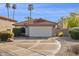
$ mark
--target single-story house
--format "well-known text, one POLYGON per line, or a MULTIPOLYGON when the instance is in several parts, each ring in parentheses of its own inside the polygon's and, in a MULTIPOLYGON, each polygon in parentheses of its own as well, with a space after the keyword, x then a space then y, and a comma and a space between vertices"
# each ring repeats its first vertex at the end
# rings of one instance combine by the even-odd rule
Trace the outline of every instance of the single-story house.
POLYGON ((53 36, 54 32, 54 28, 56 24, 55 22, 50 22, 52 21, 45 20, 41 18, 39 19, 34 19, 22 22, 21 22, 14 24, 14 26, 20 28, 18 27, 25 28, 25 36, 32 37, 49 37, 53 36))
POLYGON ((15 22, 17 21, 10 18, 4 16, 0 16, 0 32, 5 31, 9 29, 11 29, 12 31, 13 24, 17 23, 15 22))

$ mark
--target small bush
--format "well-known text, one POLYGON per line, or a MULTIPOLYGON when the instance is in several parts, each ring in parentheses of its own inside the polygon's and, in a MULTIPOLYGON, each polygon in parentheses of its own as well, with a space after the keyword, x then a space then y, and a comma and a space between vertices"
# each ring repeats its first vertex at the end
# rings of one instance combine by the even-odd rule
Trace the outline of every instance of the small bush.
POLYGON ((7 41, 8 37, 7 33, 1 33, 1 41, 7 41))
POLYGON ((15 35, 11 32, 6 33, 8 34, 8 38, 13 38, 14 36, 15 35))
POLYGON ((79 39, 79 28, 75 28, 70 30, 69 31, 70 35, 72 38, 73 39, 79 39))
POLYGON ((63 32, 59 32, 57 36, 59 37, 63 37, 64 35, 64 33, 63 32))
POLYGON ((0 36, 1 41, 7 41, 8 39, 9 38, 13 38, 14 36, 12 32, 2 32, 0 35, 0 36))

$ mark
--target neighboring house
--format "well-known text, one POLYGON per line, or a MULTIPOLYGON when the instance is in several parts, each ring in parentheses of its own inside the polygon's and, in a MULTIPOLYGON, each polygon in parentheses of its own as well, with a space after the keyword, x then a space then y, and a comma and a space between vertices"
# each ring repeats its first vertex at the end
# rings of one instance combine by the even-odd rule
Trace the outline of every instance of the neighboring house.
POLYGON ((16 23, 16 21, 7 17, 1 16, 0 17, 0 32, 3 31, 7 31, 5 30, 11 29, 12 30, 13 25, 11 25, 16 23))
POLYGON ((54 28, 56 24, 57 23, 46 20, 39 18, 41 19, 35 19, 27 21, 21 22, 14 24, 16 28, 17 27, 20 28, 18 27, 25 28, 25 35, 31 37, 49 37, 53 36, 54 32, 54 28))

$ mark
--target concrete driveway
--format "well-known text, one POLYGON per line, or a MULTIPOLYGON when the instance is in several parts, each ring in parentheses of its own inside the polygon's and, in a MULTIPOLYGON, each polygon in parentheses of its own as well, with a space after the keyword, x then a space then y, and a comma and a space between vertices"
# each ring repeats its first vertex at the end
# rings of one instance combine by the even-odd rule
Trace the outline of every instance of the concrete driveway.
POLYGON ((39 39, 31 39, 21 38, 17 38, 13 41, 15 42, 1 42, 0 45, 0 55, 3 56, 53 56, 54 55, 60 50, 61 46, 60 42, 52 38, 46 39, 41 39, 43 38, 39 39))

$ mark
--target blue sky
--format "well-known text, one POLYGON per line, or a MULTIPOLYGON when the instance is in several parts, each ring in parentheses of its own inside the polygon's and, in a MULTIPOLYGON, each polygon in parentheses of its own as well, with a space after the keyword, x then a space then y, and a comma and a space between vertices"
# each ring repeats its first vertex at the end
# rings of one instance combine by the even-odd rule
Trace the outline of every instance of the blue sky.
MULTIPOLYGON (((39 3, 37 4, 33 4, 34 9, 33 9, 32 13, 32 17, 35 18, 42 18, 46 19, 50 21, 58 22, 58 19, 62 18, 61 17, 69 15, 69 13, 74 12, 78 12, 79 8, 79 4, 77 3, 39 3)), ((28 8, 28 4, 26 3, 20 3, 18 4, 17 2, 16 6, 17 4, 17 7, 15 15, 15 20, 19 21, 23 21, 28 20, 24 18, 29 16, 29 12, 27 8, 28 8)), ((5 4, 2 4, 1 2, 0 7, 0 16, 7 16, 7 9, 5 8, 5 4)), ((13 12, 12 8, 10 8, 10 18, 12 18, 12 14, 13 12)), ((11 5, 12 7, 12 4, 11 5)))

